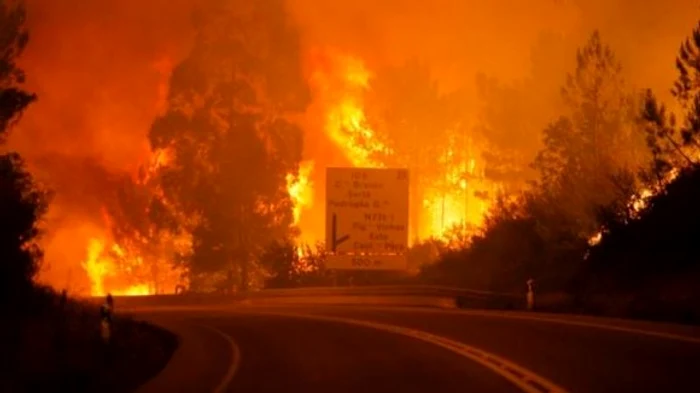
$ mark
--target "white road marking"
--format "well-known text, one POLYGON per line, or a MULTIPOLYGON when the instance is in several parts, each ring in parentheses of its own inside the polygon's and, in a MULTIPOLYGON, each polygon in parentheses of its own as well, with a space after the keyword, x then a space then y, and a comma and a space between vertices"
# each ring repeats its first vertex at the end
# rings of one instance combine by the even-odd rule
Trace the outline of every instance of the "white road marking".
MULTIPOLYGON (((542 315, 529 315, 525 312, 506 312, 495 310, 462 310, 421 308, 417 307, 365 305, 363 309, 394 311, 417 313, 434 313, 446 315, 466 315, 535 321, 561 324, 566 325, 601 329, 623 333, 643 335, 647 336, 696 344, 700 344, 700 337, 663 332, 658 330, 651 330, 594 322, 566 319, 566 314, 562 317, 550 317, 542 315)), ((134 308, 127 310, 133 312, 143 312, 151 310, 167 311, 206 310, 229 310, 236 305, 204 306, 191 306, 187 307, 179 306, 162 306, 145 309, 134 308)), ((305 303, 304 308, 310 305, 305 303)), ((326 307, 327 304, 320 304, 326 307)), ((576 316, 568 316, 571 318, 576 316)))
POLYGON ((594 322, 580 321, 558 317, 549 317, 541 315, 528 315, 525 313, 504 312, 480 310, 443 310, 419 309, 396 307, 376 307, 377 310, 400 311, 404 311, 428 313, 435 313, 447 315, 467 315, 513 319, 555 323, 566 325, 584 327, 601 329, 626 333, 642 335, 697 344, 700 344, 700 338, 684 335, 669 333, 656 330, 646 330, 637 328, 594 322))
POLYGON ((230 346, 232 357, 228 370, 217 386, 212 391, 212 393, 224 393, 227 389, 237 372, 241 361, 241 354, 240 349, 234 340, 228 335, 216 328, 206 325, 198 325, 215 333, 225 339, 230 346))
POLYGON ((526 393, 566 393, 567 391, 541 376, 504 358, 471 346, 440 336, 414 329, 387 324, 354 319, 308 314, 268 311, 246 310, 234 312, 244 315, 266 315, 299 318, 353 325, 382 331, 414 338, 446 349, 486 367, 506 379, 526 393))

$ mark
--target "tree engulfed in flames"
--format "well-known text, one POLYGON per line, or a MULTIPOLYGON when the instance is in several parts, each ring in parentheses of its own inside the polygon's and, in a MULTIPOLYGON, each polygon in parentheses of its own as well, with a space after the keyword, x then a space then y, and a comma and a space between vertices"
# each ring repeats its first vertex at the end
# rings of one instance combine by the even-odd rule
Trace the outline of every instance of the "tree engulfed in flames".
POLYGON ((482 225, 485 214, 490 206, 490 202, 483 197, 479 198, 475 195, 482 195, 488 187, 482 168, 477 168, 475 154, 471 154, 466 146, 457 146, 453 139, 446 148, 445 152, 438 161, 439 169, 437 173, 441 175, 424 191, 423 206, 428 220, 420 232, 423 238, 436 238, 444 240, 451 240, 454 235, 471 227, 478 227, 482 225), (476 189, 482 193, 475 193, 476 189))
MULTIPOLYGON (((136 296, 175 292, 177 286, 186 285, 186 270, 180 265, 175 265, 175 258, 190 254, 192 249, 192 238, 189 232, 176 233, 166 230, 157 230, 150 224, 146 235, 135 232, 123 237, 121 241, 115 240, 116 226, 114 218, 110 216, 107 209, 103 209, 103 220, 106 231, 101 235, 96 235, 88 241, 85 260, 82 265, 90 281, 90 295, 95 296, 103 296, 108 293, 121 296, 136 296)), ((148 167, 140 173, 140 178, 135 181, 138 187, 147 187, 160 169, 172 162, 171 152, 162 149, 153 153, 148 167)), ((158 187, 146 189, 155 193, 154 197, 160 198, 166 206, 158 187)))
POLYGON ((108 293, 121 296, 151 295, 165 293, 174 293, 177 286, 186 284, 186 270, 173 264, 176 253, 181 254, 191 247, 191 240, 189 236, 179 237, 164 232, 160 238, 156 239, 157 246, 151 253, 145 254, 141 248, 121 245, 111 239, 111 236, 95 237, 90 240, 87 249, 87 259, 82 263, 92 286, 90 292, 92 296, 103 296, 108 293))
MULTIPOLYGON (((677 167, 668 172, 664 179, 657 184, 655 188, 643 188, 640 190, 628 201, 627 206, 631 213, 631 218, 638 218, 641 212, 648 207, 649 200, 663 191, 665 187, 676 179, 680 173, 680 171, 677 167)), ((602 241, 604 234, 604 230, 599 230, 588 239, 588 244, 591 246, 596 246, 602 241)))
POLYGON ((300 164, 299 170, 297 174, 287 174, 286 179, 288 192, 293 203, 293 208, 294 226, 299 225, 301 215, 303 210, 310 207, 313 203, 313 185, 311 181, 311 174, 314 168, 314 161, 305 161, 300 164))
MULTIPOLYGON (((315 99, 323 108, 323 133, 342 153, 347 163, 355 167, 383 168, 392 166, 397 154, 386 139, 373 129, 365 113, 364 95, 371 89, 372 75, 361 60, 356 57, 329 51, 323 55, 323 61, 310 74, 310 84, 315 94, 315 99)), ((412 230, 419 240, 433 238, 452 240, 456 228, 478 227, 482 222, 490 201, 474 195, 484 195, 489 188, 477 159, 480 153, 466 137, 460 145, 454 137, 444 142, 443 155, 430 165, 431 178, 411 180, 422 186, 411 197, 412 208, 420 211, 420 227, 412 230)), ((118 295, 146 295, 165 292, 172 293, 177 285, 182 285, 187 272, 173 267, 174 248, 191 250, 191 238, 185 234, 177 239, 171 233, 154 234, 158 246, 147 256, 138 244, 144 243, 137 233, 120 245, 111 235, 95 236, 87 246, 87 256, 83 264, 91 283, 91 294, 97 296, 107 293, 118 295)), ((314 170, 322 166, 324 160, 337 161, 328 157, 308 157, 300 165, 297 172, 286 175, 287 189, 293 205, 293 224, 301 230, 300 243, 315 243, 323 238, 312 229, 304 226, 301 218, 305 213, 323 208, 321 204, 313 204, 320 190, 312 180, 314 170)), ((172 159, 167 151, 152 152, 151 162, 141 181, 148 182, 160 168, 169 165, 172 159)), ((299 269, 306 270, 304 250, 309 247, 300 244, 297 249, 299 269)), ((113 229, 108 223, 108 234, 113 229)), ((412 157, 404 157, 410 162, 412 157)))
MULTIPOLYGON (((372 74, 360 58, 330 50, 315 52, 313 69, 310 75, 310 84, 315 96, 315 101, 323 106, 323 132, 339 148, 349 165, 356 167, 373 168, 391 167, 399 154, 387 138, 376 131, 366 116, 364 95, 371 90, 372 74)), ((411 181, 421 185, 411 196, 411 210, 418 210, 419 225, 410 230, 416 240, 435 238, 450 240, 457 228, 477 227, 482 224, 484 215, 490 204, 483 196, 490 188, 485 179, 483 169, 476 164, 481 152, 474 148, 474 143, 464 136, 460 145, 455 137, 443 142, 443 154, 437 161, 430 163, 429 178, 418 179, 413 175, 411 181)), ((412 162, 415 157, 405 156, 401 161, 412 162)), ((312 209, 312 203, 305 203, 303 210, 312 209)), ((308 157, 314 161, 323 157, 308 157)))
POLYGON ((365 67, 362 61, 354 57, 333 52, 329 52, 323 56, 325 67, 320 67, 311 73, 310 83, 316 95, 316 100, 323 102, 325 110, 324 131, 331 141, 341 148, 347 159, 354 167, 382 168, 386 166, 382 158, 392 154, 392 150, 380 140, 375 132, 368 124, 364 109, 363 98, 364 93, 369 89, 371 74, 365 67))
MULTIPOLYGON (((114 295, 121 296, 139 296, 153 294, 154 292, 150 285, 143 283, 138 283, 125 286, 121 286, 115 287, 110 285, 109 279, 119 275, 120 271, 116 262, 112 255, 118 258, 124 258, 125 254, 123 250, 116 244, 112 244, 111 249, 107 251, 105 239, 94 238, 88 243, 87 258, 83 265, 87 273, 91 283, 91 294, 94 296, 103 296, 108 292, 114 295)), ((143 264, 142 258, 137 258, 131 262, 138 266, 143 264)))

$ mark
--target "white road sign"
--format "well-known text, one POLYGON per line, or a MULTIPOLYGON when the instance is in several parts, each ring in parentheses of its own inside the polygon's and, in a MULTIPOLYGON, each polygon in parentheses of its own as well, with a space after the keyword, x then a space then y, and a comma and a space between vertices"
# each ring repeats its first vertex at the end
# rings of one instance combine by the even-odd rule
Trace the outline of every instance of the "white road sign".
POLYGON ((406 269, 405 253, 408 245, 409 181, 408 171, 404 169, 334 168, 328 168, 326 182, 326 245, 331 254, 328 262, 329 268, 344 269, 370 269, 374 270, 393 269, 406 269))

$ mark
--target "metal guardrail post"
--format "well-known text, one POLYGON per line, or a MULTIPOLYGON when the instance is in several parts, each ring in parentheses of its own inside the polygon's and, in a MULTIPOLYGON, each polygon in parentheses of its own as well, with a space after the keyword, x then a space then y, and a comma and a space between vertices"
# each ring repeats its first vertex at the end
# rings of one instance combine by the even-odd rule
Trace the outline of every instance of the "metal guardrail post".
POLYGON ((531 311, 532 310, 534 309, 534 291, 533 287, 534 281, 531 277, 527 282, 528 290, 526 298, 527 304, 527 309, 531 311))

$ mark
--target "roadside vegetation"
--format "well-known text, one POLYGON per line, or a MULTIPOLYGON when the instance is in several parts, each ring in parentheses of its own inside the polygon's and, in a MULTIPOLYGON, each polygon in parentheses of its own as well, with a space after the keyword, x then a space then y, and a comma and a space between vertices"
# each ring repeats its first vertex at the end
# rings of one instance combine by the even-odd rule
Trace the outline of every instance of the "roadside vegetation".
POLYGON ((540 175, 523 193, 508 196, 492 210, 483 233, 472 238, 467 248, 446 251, 436 263, 425 267, 422 276, 427 282, 452 284, 504 292, 525 292, 527 279, 534 278, 538 293, 551 295, 542 297, 538 308, 638 318, 670 320, 691 323, 700 323, 700 252, 698 240, 700 235, 700 168, 698 159, 700 150, 700 108, 698 52, 700 30, 696 29, 682 46, 677 61, 678 77, 672 91, 676 102, 669 105, 678 109, 673 113, 660 104, 651 91, 639 92, 624 86, 622 66, 617 63, 612 49, 604 44, 597 33, 577 52, 577 68, 568 76, 562 91, 564 112, 543 131, 544 147, 531 165, 540 175))
POLYGON ((95 305, 76 301, 47 288, 36 285, 33 280, 42 260, 42 252, 37 243, 41 236, 42 219, 51 200, 50 193, 34 181, 20 155, 4 150, 4 141, 21 120, 21 115, 39 97, 22 89, 26 77, 16 63, 29 41, 29 33, 25 26, 25 11, 22 3, 15 1, 0 1, 0 308, 2 315, 0 327, 0 392, 122 392, 131 391, 156 373, 165 365, 177 344, 175 337, 155 327, 131 320, 117 317, 114 323, 114 332, 110 344, 106 345, 100 337, 98 309, 95 305))

